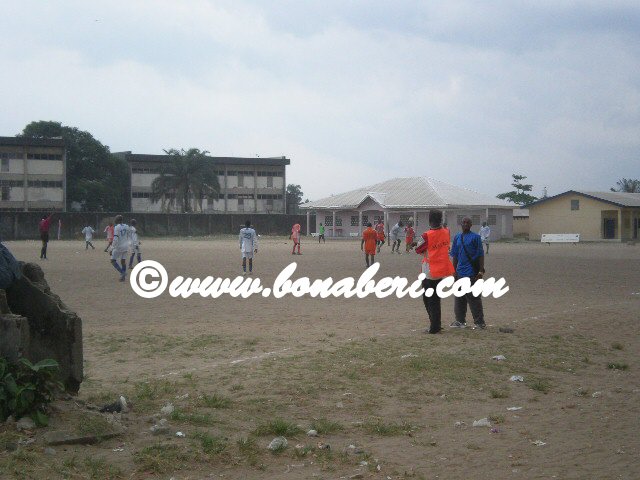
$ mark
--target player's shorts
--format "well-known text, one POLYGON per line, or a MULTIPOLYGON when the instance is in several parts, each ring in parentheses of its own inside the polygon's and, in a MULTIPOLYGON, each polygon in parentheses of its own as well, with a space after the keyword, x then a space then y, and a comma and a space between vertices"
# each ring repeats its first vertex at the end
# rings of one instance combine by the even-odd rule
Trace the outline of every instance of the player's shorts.
POLYGON ((129 251, 127 250, 117 250, 113 249, 111 253, 111 259, 114 260, 127 260, 128 255, 129 251))
POLYGON ((484 244, 489 244, 489 239, 487 238, 488 239, 483 239, 482 242, 484 244))
POLYGON ((395 243, 395 242, 400 239, 399 238, 395 236, 391 235, 390 236, 390 241, 391 243, 395 243))
POLYGON ((132 247, 132 253, 139 254, 141 254, 141 250, 140 245, 135 245, 133 246, 132 247))
POLYGON ((377 251, 376 246, 375 244, 372 248, 365 246, 364 250, 365 254, 370 255, 374 255, 374 257, 377 251))
POLYGON ((250 252, 242 252, 242 258, 253 259, 254 257, 254 252, 252 251, 248 251, 250 252))
POLYGON ((407 237, 406 238, 406 243, 409 244, 413 243, 414 237, 409 237, 411 236, 407 237))

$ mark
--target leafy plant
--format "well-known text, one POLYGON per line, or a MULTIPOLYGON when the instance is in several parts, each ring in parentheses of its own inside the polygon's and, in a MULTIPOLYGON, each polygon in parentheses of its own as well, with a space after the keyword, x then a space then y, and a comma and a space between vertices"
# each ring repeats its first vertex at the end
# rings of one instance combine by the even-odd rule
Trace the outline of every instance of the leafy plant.
POLYGON ((60 367, 55 360, 49 359, 42 360, 34 364, 24 358, 20 359, 16 364, 9 364, 4 358, 0 358, 0 420, 3 421, 12 414, 16 418, 30 416, 38 426, 47 425, 48 419, 46 412, 46 407, 54 398, 56 391, 64 390, 64 386, 55 378, 60 367))

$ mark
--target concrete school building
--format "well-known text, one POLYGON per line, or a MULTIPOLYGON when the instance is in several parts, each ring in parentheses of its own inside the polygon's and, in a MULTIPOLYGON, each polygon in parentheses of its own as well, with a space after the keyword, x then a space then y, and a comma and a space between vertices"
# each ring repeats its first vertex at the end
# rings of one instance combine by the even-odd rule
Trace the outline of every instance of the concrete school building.
POLYGON ((0 137, 0 211, 31 211, 35 210, 58 211, 66 211, 66 150, 64 141, 60 139, 33 138, 19 137, 0 137))
POLYGON ((400 220, 406 225, 410 220, 414 222, 418 235, 428 229, 428 217, 430 209, 438 209, 444 211, 444 222, 448 223, 452 236, 460 230, 459 226, 465 216, 471 218, 473 224, 472 229, 476 233, 485 220, 491 228, 491 239, 512 238, 513 214, 513 205, 492 196, 455 186, 427 177, 410 177, 408 178, 396 178, 380 183, 303 204, 299 207, 307 213, 307 236, 309 232, 309 221, 312 211, 316 213, 316 233, 319 229, 320 223, 324 224, 327 237, 359 237, 368 222, 375 224, 382 218, 387 231, 400 220))
POLYGON ((570 190, 560 194, 542 199, 527 205, 529 212, 529 219, 530 239, 539 241, 542 234, 567 233, 580 233, 580 241, 625 241, 638 239, 640 232, 640 193, 579 191, 580 190, 570 190))
MULTIPOLYGON (((220 191, 217 195, 203 199, 201 212, 199 203, 193 198, 192 211, 202 213, 243 213, 284 214, 286 210, 286 166, 290 164, 290 160, 284 157, 255 158, 225 157, 207 157, 217 168, 220 191)), ((115 153, 129 164, 131 183, 131 212, 168 213, 178 212, 179 206, 170 207, 169 202, 152 202, 150 198, 152 181, 158 177, 162 166, 171 161, 171 157, 166 155, 135 154, 129 151, 115 153)))

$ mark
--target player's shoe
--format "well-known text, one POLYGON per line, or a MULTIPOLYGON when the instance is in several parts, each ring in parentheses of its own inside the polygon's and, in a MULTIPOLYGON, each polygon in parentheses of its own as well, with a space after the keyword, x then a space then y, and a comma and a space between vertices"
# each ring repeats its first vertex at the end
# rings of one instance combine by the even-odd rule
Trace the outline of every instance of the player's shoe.
POLYGON ((456 320, 457 321, 452 322, 450 325, 451 328, 464 328, 466 327, 466 323, 463 323, 456 320))
POLYGON ((475 323, 474 328, 477 328, 482 330, 486 329, 486 323, 482 322, 484 323, 475 323))

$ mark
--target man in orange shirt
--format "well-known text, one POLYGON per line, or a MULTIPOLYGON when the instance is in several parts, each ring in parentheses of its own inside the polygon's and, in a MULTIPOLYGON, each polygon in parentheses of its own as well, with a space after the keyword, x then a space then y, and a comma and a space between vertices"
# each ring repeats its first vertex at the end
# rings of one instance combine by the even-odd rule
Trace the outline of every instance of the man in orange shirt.
POLYGON ((380 219, 378 223, 376 225, 375 229, 377 233, 377 252, 380 253, 380 247, 385 244, 384 243, 385 240, 384 225, 383 221, 380 219))
POLYGON ((375 262, 376 247, 378 236, 377 232, 373 229, 371 223, 367 223, 367 228, 363 232, 361 242, 361 250, 363 250, 365 254, 365 261, 368 269, 368 267, 375 262), (369 255, 371 258, 371 263, 369 260, 369 255))
POLYGON ((415 231, 413 227, 413 223, 409 222, 408 226, 405 228, 406 242, 406 252, 408 253, 412 247, 415 235, 415 231))

